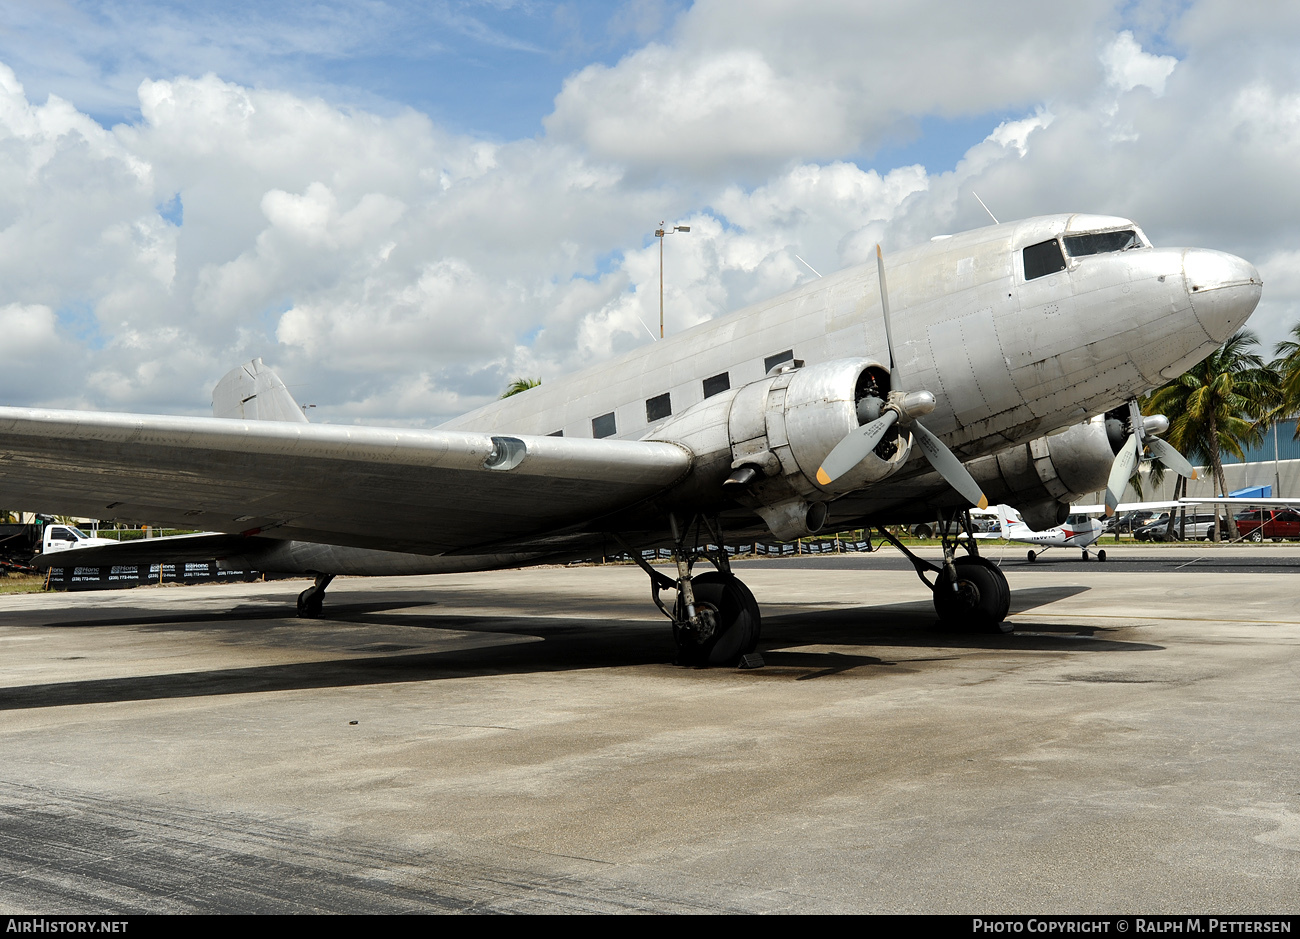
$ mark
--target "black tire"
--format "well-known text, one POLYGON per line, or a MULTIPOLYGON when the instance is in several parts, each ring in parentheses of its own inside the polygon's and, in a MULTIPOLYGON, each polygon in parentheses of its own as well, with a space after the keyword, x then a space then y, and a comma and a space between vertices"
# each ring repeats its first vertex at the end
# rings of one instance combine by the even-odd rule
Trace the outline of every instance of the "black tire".
POLYGON ((1014 627, 1005 621, 1010 606, 1010 590, 1004 575, 993 563, 982 558, 966 556, 955 560, 958 590, 953 592, 951 579, 945 569, 937 578, 934 593, 934 605, 943 626, 983 632, 1010 633, 1014 627))
POLYGON ((757 615, 757 605, 748 589, 733 576, 711 571, 692 578, 697 611, 712 613, 716 626, 711 634, 702 638, 692 629, 685 625, 686 613, 680 594, 676 609, 677 622, 673 627, 674 639, 678 647, 678 664, 699 667, 737 665, 741 655, 752 650, 758 640, 760 624, 757 615))
POLYGON ((1250 534, 1249 538, 1252 542, 1259 543, 1263 542, 1263 535, 1262 528, 1257 528, 1250 534))
POLYGON ((1106 559, 1106 552, 1103 548, 1097 551, 1097 560, 1100 562, 1104 562, 1106 559))
POLYGON ((1037 558, 1037 554, 1031 549, 1027 554, 1027 558, 1029 562, 1035 562, 1037 558))
POLYGON ((1082 551, 1082 560, 1085 561, 1089 560, 1089 553, 1086 549, 1082 551))
POLYGON ((323 596, 314 586, 306 589, 297 598, 297 615, 302 618, 320 618, 323 608, 323 596))
POLYGON ((745 599, 745 604, 750 616, 750 637, 742 649, 742 654, 748 654, 755 651, 761 635, 761 615, 759 606, 756 599, 746 584, 731 574, 731 582, 734 587, 739 590, 745 599))

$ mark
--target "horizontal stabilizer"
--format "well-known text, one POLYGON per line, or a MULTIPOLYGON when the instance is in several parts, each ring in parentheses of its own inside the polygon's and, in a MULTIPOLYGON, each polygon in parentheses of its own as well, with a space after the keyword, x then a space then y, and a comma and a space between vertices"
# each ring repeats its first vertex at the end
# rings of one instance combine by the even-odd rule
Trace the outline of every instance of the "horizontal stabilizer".
POLYGON ((112 544, 65 550, 39 556, 32 563, 37 569, 81 567, 99 567, 236 558, 275 543, 268 539, 233 534, 205 532, 194 534, 132 540, 112 544))

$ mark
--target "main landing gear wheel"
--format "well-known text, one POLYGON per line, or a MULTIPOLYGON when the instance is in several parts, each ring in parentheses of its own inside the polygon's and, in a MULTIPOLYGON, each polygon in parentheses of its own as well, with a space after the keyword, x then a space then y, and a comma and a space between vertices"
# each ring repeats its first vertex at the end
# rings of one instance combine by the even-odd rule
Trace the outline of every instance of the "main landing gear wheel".
POLYGON ((1103 549, 1099 549, 1097 552, 1097 560, 1100 562, 1104 562, 1106 559, 1106 551, 1103 549))
POLYGON ((678 651, 679 664, 699 666, 735 666, 742 655, 753 651, 758 642, 761 624, 757 603, 748 588, 734 576, 710 571, 691 578, 696 606, 703 627, 698 631, 689 625, 684 605, 679 596, 673 632, 678 651))
POLYGON ((954 559, 957 578, 957 591, 952 590, 952 581, 946 569, 937 578, 934 589, 934 603, 941 622, 946 626, 996 633, 1011 633, 1013 625, 1005 621, 1010 606, 1010 591, 1005 577, 997 566, 984 558, 965 556, 954 559))
POLYGON ((1027 551, 1027 557, 1029 562, 1035 562, 1037 558, 1037 554, 1033 550, 1027 551))
POLYGON ((1082 552, 1082 560, 1085 561, 1089 560, 1089 553, 1085 548, 1082 552))

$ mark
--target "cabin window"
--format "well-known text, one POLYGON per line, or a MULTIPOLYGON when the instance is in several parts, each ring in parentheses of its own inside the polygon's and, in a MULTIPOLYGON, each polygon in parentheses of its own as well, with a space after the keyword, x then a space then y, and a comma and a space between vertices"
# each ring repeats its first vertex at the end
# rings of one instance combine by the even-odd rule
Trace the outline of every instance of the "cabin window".
POLYGON ((1058 242, 1054 239, 1027 247, 1023 250, 1024 272, 1026 281, 1031 280, 1066 269, 1066 265, 1058 242))
POLYGON ((703 380, 703 395, 705 399, 726 391, 730 389, 729 377, 729 373, 725 372, 703 380))
POLYGON ((764 361, 764 370, 765 374, 769 373, 777 366, 794 360, 794 355, 792 350, 786 350, 786 351, 766 357, 764 361))
POLYGON ((1063 240, 1067 253, 1073 257, 1078 257, 1120 251, 1143 246, 1134 230, 1116 231, 1065 236, 1063 240))
POLYGON ((614 412, 611 412, 592 419, 592 425, 593 437, 597 438, 601 438, 613 436, 616 432, 616 424, 614 412))
POLYGON ((647 422, 654 422, 669 417, 672 413, 670 393, 664 393, 646 400, 646 412, 647 422))

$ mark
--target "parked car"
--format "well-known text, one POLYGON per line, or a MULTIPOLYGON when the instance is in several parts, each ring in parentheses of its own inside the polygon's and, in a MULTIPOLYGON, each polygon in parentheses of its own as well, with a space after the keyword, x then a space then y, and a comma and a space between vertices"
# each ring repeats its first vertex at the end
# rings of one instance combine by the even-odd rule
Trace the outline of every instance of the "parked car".
MULTIPOLYGON (((999 523, 997 518, 980 515, 972 515, 971 521, 974 532, 989 532, 998 530, 999 523)), ((937 522, 933 523, 920 523, 912 526, 909 530, 914 537, 925 539, 934 538, 939 530, 937 522)), ((949 537, 955 537, 965 533, 965 524, 960 518, 949 520, 944 527, 949 537)))
MULTIPOLYGON (((1209 540, 1215 523, 1215 517, 1213 513, 1205 514, 1188 514, 1185 519, 1175 519, 1173 540, 1209 540)), ((1167 533, 1169 518, 1167 511, 1145 525, 1133 531, 1134 539, 1141 541, 1164 541, 1169 540, 1167 533)))
POLYGON ((1259 543, 1266 537, 1276 541, 1300 538, 1300 512, 1290 508, 1278 509, 1266 509, 1249 509, 1236 515, 1235 519, 1239 533, 1242 537, 1259 543))
POLYGON ((1133 510, 1116 515, 1105 521, 1105 533, 1110 534, 1133 534, 1140 527, 1151 521, 1155 515, 1154 511, 1146 510, 1133 510))
POLYGON ((1132 528, 1132 536, 1139 541, 1164 540, 1168 521, 1169 513, 1165 512, 1153 517, 1149 517, 1147 521, 1132 528))

